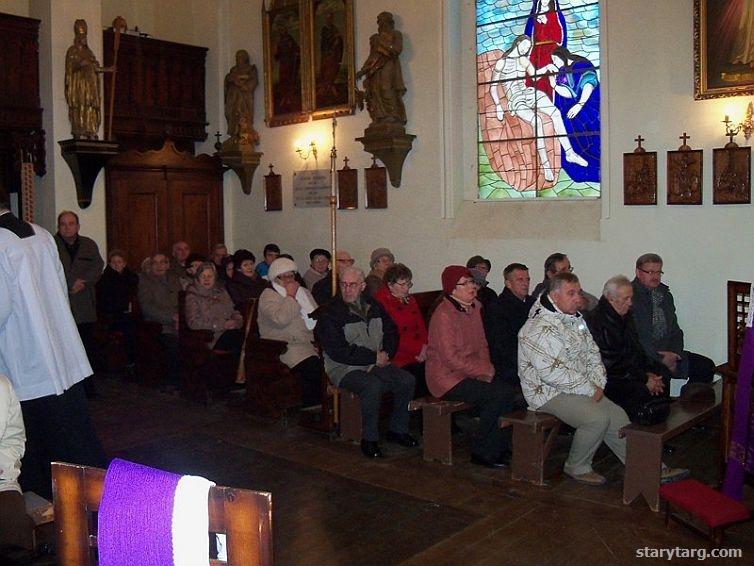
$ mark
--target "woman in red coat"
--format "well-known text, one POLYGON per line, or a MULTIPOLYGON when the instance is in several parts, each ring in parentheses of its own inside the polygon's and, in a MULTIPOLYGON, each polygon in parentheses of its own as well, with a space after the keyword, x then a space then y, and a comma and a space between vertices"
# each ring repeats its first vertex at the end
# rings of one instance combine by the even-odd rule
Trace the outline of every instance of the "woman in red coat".
POLYGON ((397 351, 391 363, 412 373, 416 379, 415 396, 420 397, 428 395, 424 373, 424 367, 428 338, 427 328, 416 301, 409 293, 412 286, 412 271, 403 264, 398 263, 393 265, 386 270, 384 277, 385 285, 379 288, 374 295, 374 299, 378 301, 397 326, 399 335, 399 343, 397 351))

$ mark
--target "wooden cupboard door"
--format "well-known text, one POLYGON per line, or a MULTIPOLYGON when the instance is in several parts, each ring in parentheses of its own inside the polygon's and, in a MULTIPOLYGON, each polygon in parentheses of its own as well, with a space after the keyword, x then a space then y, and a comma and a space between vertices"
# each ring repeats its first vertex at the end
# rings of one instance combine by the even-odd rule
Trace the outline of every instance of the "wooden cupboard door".
POLYGON ((125 251, 132 268, 139 269, 142 261, 158 250, 169 253, 172 244, 168 221, 168 202, 167 181, 163 171, 114 169, 108 172, 107 187, 107 219, 108 243, 110 250, 118 248, 125 251))
POLYGON ((214 171, 175 171, 168 174, 167 189, 169 205, 170 229, 175 242, 180 239, 187 241, 194 252, 208 255, 214 245, 223 241, 221 179, 214 171))

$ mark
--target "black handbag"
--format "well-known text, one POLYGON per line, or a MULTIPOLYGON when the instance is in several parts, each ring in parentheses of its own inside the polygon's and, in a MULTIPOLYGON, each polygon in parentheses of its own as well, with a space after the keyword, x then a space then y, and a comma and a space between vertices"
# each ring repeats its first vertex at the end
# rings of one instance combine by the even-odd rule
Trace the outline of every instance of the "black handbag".
POLYGON ((639 405, 636 409, 633 421, 642 426, 650 426, 664 422, 669 416, 671 402, 667 397, 650 399, 639 405))

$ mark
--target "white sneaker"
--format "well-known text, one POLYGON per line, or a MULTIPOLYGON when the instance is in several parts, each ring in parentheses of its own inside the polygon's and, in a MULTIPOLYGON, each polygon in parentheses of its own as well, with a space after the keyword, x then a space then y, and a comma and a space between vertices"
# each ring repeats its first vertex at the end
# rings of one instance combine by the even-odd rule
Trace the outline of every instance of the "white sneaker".
POLYGON ((581 474, 572 474, 565 472, 568 476, 578 482, 593 486, 599 486, 604 485, 607 481, 605 477, 593 471, 587 473, 581 474))
POLYGON ((680 468, 675 468, 669 467, 663 464, 661 476, 661 484, 664 484, 682 480, 690 476, 690 472, 688 469, 680 468))

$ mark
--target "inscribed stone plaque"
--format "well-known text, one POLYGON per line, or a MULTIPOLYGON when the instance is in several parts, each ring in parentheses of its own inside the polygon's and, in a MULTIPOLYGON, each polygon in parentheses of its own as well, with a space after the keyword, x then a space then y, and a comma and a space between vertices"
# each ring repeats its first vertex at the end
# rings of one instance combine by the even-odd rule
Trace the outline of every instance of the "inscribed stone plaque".
POLYGON ((380 209, 387 208, 387 175, 385 167, 373 166, 365 169, 366 191, 366 207, 369 209, 380 209))
POLYGON ((294 172, 293 181, 293 198, 295 207, 329 207, 331 191, 331 182, 330 171, 326 169, 319 170, 304 170, 294 172))

